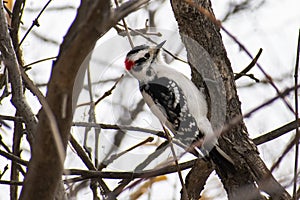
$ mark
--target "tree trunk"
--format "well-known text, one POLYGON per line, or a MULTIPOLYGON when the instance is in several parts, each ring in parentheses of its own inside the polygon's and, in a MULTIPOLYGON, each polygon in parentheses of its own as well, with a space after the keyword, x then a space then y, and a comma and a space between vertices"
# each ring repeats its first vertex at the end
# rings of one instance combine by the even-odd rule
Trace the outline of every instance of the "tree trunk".
MULTIPOLYGON (((209 116, 215 130, 219 130, 224 125, 228 125, 231 120, 238 116, 242 116, 241 109, 241 105, 237 94, 233 71, 224 46, 222 40, 219 27, 211 21, 211 17, 215 18, 209 0, 196 0, 193 2, 199 6, 195 7, 181 0, 171 0, 173 11, 179 27, 183 42, 187 50, 188 59, 191 66, 193 82, 199 87, 205 86, 210 111, 209 116)), ((223 184, 229 199, 265 199, 259 191, 264 191, 274 199, 289 199, 291 198, 282 186, 276 181, 263 162, 260 157, 256 147, 249 137, 244 123, 242 120, 230 128, 226 133, 221 135, 219 139, 219 145, 233 160, 237 169, 234 173, 227 171, 219 166, 215 166, 216 171, 223 184)), ((196 164, 187 177, 186 184, 190 199, 198 199, 204 185, 198 184, 193 184, 197 177, 206 179, 207 177, 200 173, 201 169, 196 164)), ((198 183, 205 184, 205 180, 198 180, 198 183)), ((208 172, 206 167, 203 171, 208 172)))
MULTIPOLYGON (((87 66, 86 60, 93 49, 98 39, 102 36, 121 19, 137 9, 149 0, 134 0, 123 3, 120 7, 113 9, 110 6, 110 2, 105 0, 94 1, 90 0, 81 1, 81 2, 75 19, 61 45, 58 57, 52 68, 51 77, 47 89, 46 102, 54 116, 54 123, 57 123, 58 132, 62 143, 63 153, 65 153, 69 137, 70 130, 72 123, 74 107, 72 107, 73 103, 77 101, 78 91, 73 91, 76 79, 78 72, 87 66)), ((53 200, 56 191, 63 195, 62 191, 58 191, 57 187, 60 183, 63 170, 63 164, 60 159, 56 146, 57 144, 54 137, 52 126, 53 124, 49 122, 49 114, 43 105, 39 115, 39 120, 31 158, 20 197, 21 200, 43 199, 53 200)), ((100 187, 108 187, 105 185, 100 185, 100 187)))

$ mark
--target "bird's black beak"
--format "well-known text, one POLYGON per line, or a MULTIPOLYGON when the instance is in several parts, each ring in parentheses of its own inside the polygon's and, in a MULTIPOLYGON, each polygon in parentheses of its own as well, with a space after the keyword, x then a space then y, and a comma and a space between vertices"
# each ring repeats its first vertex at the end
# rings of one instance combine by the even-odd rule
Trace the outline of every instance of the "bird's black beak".
POLYGON ((156 46, 156 50, 157 49, 163 48, 161 47, 165 44, 166 40, 162 42, 156 46))

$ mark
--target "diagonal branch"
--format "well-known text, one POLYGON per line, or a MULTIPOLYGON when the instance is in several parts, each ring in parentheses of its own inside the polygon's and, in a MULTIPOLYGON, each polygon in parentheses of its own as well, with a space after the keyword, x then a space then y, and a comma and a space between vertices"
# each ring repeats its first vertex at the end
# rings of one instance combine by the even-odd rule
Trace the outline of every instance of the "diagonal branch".
POLYGON ((299 119, 294 121, 293 121, 289 123, 274 130, 264 134, 258 137, 253 139, 253 142, 257 145, 259 145, 277 138, 299 127, 299 119))

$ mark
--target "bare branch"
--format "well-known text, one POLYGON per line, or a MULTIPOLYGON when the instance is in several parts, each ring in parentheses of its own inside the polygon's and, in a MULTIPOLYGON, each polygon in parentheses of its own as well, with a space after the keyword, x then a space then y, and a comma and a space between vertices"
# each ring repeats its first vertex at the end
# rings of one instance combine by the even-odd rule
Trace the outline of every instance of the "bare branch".
POLYGON ((299 119, 285 125, 278 128, 274 130, 264 134, 258 137, 253 139, 253 142, 257 145, 259 145, 277 138, 299 127, 299 119))
MULTIPOLYGON (((295 141, 295 154, 294 169, 294 173, 293 192, 293 198, 296 200, 297 198, 297 187, 298 167, 298 163, 299 157, 298 159, 299 151, 299 144, 300 134, 298 126, 297 126, 296 130, 295 141)), ((300 65, 299 63, 300 55, 300 30, 299 28, 298 39, 297 48, 295 68, 295 72, 294 76, 295 80, 295 86, 298 85, 298 73, 300 65)), ((296 124, 299 125, 299 120, 298 122, 299 114, 299 110, 298 93, 298 89, 296 89, 294 90, 295 94, 295 118, 298 123, 296 124)))
MULTIPOLYGON (((141 172, 118 172, 112 171, 114 172, 107 171, 101 172, 103 171, 95 171, 91 170, 87 171, 88 170, 71 169, 67 169, 65 174, 68 175, 78 175, 82 176, 81 178, 77 179, 73 179, 73 180, 78 181, 85 180, 83 179, 97 178, 118 179, 126 179, 145 178, 149 178, 168 174, 177 172, 177 166, 175 165, 170 165, 158 169, 139 171, 141 172)), ((180 170, 184 170, 190 168, 194 165, 195 160, 192 160, 182 163, 181 162, 178 166, 180 170)), ((71 179, 66 180, 72 182, 72 179, 71 179)))
MULTIPOLYGON (((93 170, 97 171, 97 169, 93 164, 92 162, 83 149, 78 143, 72 135, 70 135, 70 142, 72 146, 75 150, 77 154, 89 170, 93 170)), ((99 178, 98 181, 101 186, 102 191, 100 192, 104 195, 110 193, 110 191, 109 189, 103 181, 103 180, 99 178)), ((69 173, 68 171, 67 173, 69 173)))
POLYGON ((6 158, 22 165, 26 166, 28 165, 28 161, 23 160, 20 158, 10 153, 8 153, 4 151, 0 150, 0 155, 1 155, 6 158))
MULTIPOLYGON (((132 48, 134 47, 134 45, 131 37, 129 33, 127 24, 124 18, 120 19, 122 20, 123 25, 125 28, 126 34, 129 42, 132 48)), ((114 0, 116 6, 118 9, 119 5, 118 0, 114 0)))
POLYGON ((258 53, 257 54, 248 66, 240 72, 238 73, 237 74, 234 78, 236 80, 237 80, 251 70, 255 65, 262 52, 262 49, 260 48, 258 53))
POLYGON ((13 181, 0 180, 0 184, 9 185, 22 186, 23 184, 23 182, 13 181))
POLYGON ((136 148, 145 144, 149 142, 152 142, 153 141, 153 137, 148 137, 148 138, 141 142, 120 153, 111 155, 107 160, 106 158, 105 162, 102 162, 98 168, 99 172, 100 171, 104 168, 105 168, 114 161, 123 155, 131 151, 136 148))
POLYGON ((274 162, 270 169, 271 173, 272 172, 274 171, 276 167, 278 167, 282 160, 292 148, 295 144, 295 142, 297 142, 299 143, 299 139, 298 141, 296 141, 296 137, 294 137, 286 146, 283 152, 279 158, 274 162))
POLYGON ((126 16, 131 13, 137 10, 143 6, 151 0, 131 0, 124 3, 120 6, 116 8, 114 14, 113 19, 117 21, 114 22, 117 23, 118 21, 126 16))
MULTIPOLYGON (((4 59, 4 63, 7 68, 9 72, 9 79, 11 83, 12 91, 12 102, 19 112, 21 116, 23 116, 26 123, 27 128, 30 137, 35 133, 37 125, 37 120, 30 107, 26 101, 23 94, 23 87, 21 77, 21 73, 16 56, 15 52, 12 45, 11 39, 8 33, 8 29, 5 16, 3 10, 3 6, 1 1, 0 8, 1 6, 0 15, 0 39, 1 37, 0 46, 0 50, 2 54, 4 59)), ((32 142, 32 138, 30 139, 29 137, 29 142, 32 142)))
POLYGON ((113 90, 116 88, 117 84, 121 81, 124 76, 124 74, 122 74, 116 81, 114 85, 100 97, 95 103, 95 105, 96 105, 105 98, 111 95, 113 90))
POLYGON ((149 133, 156 135, 160 137, 166 138, 164 133, 163 132, 149 129, 137 127, 131 126, 122 125, 110 124, 97 123, 79 122, 73 122, 73 126, 91 127, 105 129, 125 130, 134 131, 149 133))
MULTIPOLYGON (((262 78, 264 79, 260 79, 258 83, 257 81, 253 83, 253 82, 237 86, 239 88, 246 88, 251 87, 258 84, 269 84, 269 80, 266 78, 262 78)), ((281 74, 280 77, 278 77, 272 78, 273 82, 280 82, 278 83, 285 81, 291 77, 291 74, 289 73, 284 73, 286 74, 281 74)))
POLYGON ((44 6, 37 16, 33 21, 32 24, 25 34, 21 40, 19 44, 19 46, 21 46, 23 42, 26 38, 27 36, 30 32, 34 26, 40 27, 38 26, 40 26, 38 21, 40 17, 45 10, 51 2, 53 0, 49 0, 44 6))
POLYGON ((50 57, 38 60, 31 63, 23 66, 24 69, 25 67, 25 71, 28 70, 31 65, 34 65, 39 63, 42 62, 50 60, 53 60, 57 58, 56 56, 52 56, 54 57, 50 57))

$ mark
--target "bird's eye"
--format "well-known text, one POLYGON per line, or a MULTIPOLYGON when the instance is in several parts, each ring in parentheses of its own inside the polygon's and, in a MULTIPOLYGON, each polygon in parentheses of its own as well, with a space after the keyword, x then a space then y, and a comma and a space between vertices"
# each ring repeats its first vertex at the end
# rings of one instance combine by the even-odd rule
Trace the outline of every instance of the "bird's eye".
POLYGON ((147 60, 145 57, 141 57, 143 58, 140 58, 134 62, 138 65, 139 65, 143 63, 147 60))
POLYGON ((148 53, 147 53, 143 56, 145 57, 140 58, 134 62, 138 65, 139 65, 145 62, 150 58, 150 54, 148 53))

